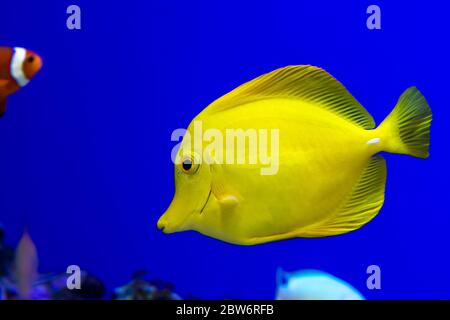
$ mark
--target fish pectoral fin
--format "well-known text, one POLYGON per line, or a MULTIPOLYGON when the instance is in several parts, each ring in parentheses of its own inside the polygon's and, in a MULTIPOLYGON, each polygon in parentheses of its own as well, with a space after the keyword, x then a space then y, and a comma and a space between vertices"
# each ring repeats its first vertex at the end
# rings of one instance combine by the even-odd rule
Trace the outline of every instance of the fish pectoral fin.
POLYGON ((0 117, 2 117, 6 111, 7 107, 7 99, 4 97, 0 97, 0 117))
POLYGON ((233 208, 238 205, 239 201, 237 197, 233 195, 222 195, 221 197, 217 198, 220 205, 228 209, 229 209, 233 208))
POLYGON ((358 182, 355 186, 350 196, 333 217, 318 224, 306 228, 301 231, 298 236, 305 237, 321 237, 341 234, 356 230, 373 219, 382 207, 384 200, 384 195, 386 176, 386 165, 383 156, 374 156, 370 161, 368 165, 364 170, 358 182))
POLYGON ((214 163, 210 165, 211 173, 212 173, 211 190, 221 207, 225 209, 230 209, 235 207, 239 204, 239 200, 238 193, 233 190, 226 182, 224 175, 223 168, 221 164, 214 163))

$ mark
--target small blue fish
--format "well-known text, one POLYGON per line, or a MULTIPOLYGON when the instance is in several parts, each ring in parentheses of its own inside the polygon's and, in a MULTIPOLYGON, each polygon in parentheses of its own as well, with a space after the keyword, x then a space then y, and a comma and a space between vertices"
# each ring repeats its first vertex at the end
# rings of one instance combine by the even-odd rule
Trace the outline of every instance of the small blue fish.
POLYGON ((302 270, 290 273, 283 271, 281 268, 277 270, 277 290, 276 299, 279 300, 365 300, 361 293, 348 283, 328 273, 316 270, 302 270))

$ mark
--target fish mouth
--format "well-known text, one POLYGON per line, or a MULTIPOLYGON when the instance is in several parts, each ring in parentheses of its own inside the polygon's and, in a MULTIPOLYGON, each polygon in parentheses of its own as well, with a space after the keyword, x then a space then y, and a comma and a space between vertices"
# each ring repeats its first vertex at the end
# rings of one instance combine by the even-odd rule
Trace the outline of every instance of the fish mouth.
POLYGON ((165 222, 161 221, 161 218, 157 223, 157 229, 165 234, 168 234, 172 232, 167 226, 165 222))
POLYGON ((210 189, 207 197, 206 200, 203 205, 199 211, 195 210, 194 210, 188 214, 186 216, 180 223, 175 225, 171 225, 167 222, 167 218, 163 215, 158 221, 157 224, 157 228, 161 231, 166 234, 171 233, 178 231, 182 231, 188 220, 195 212, 202 214, 205 208, 208 203, 212 193, 212 190, 210 189))
POLYGON ((208 196, 203 206, 200 211, 200 214, 202 214, 204 209, 206 206, 210 198, 212 192, 212 188, 211 190, 210 188, 208 196))
POLYGON ((183 226, 186 222, 187 218, 182 221, 181 223, 177 224, 173 224, 169 223, 165 217, 164 218, 164 214, 159 220, 157 223, 157 229, 165 234, 168 234, 184 230, 182 228, 183 226))

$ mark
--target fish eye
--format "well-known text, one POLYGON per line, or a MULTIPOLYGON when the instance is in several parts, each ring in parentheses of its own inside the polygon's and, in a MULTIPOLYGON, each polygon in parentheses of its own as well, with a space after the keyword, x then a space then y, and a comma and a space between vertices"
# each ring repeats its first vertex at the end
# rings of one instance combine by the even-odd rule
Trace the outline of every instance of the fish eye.
POLYGON ((27 58, 27 62, 30 63, 32 63, 34 61, 35 57, 33 56, 31 56, 27 58))
POLYGON ((183 170, 188 171, 192 168, 192 161, 189 159, 185 159, 187 160, 184 160, 182 164, 183 170))
POLYGON ((181 162, 181 168, 184 173, 193 174, 198 170, 199 164, 195 163, 193 159, 190 157, 184 157, 181 162))

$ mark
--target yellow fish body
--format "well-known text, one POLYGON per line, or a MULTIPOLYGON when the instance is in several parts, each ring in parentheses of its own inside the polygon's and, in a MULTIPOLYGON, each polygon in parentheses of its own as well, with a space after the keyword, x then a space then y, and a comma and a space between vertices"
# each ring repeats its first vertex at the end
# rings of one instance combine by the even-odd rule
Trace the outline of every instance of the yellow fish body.
MULTIPOLYGON (((289 66, 261 76, 241 86, 213 102, 192 121, 182 142, 175 163, 175 194, 171 205, 158 221, 158 227, 166 233, 191 230, 234 244, 250 245, 297 237, 320 237, 342 234, 359 228, 371 220, 383 205, 386 174, 384 157, 376 154, 382 151, 406 154, 426 159, 428 153, 431 112, 425 99, 417 89, 412 87, 401 96, 395 108, 382 124, 374 130, 375 124, 371 116, 337 80, 320 68, 309 66, 289 66), (262 173, 269 166, 261 161, 236 161, 239 145, 230 145, 223 141, 223 150, 212 149, 206 144, 196 144, 193 140, 196 123, 201 125, 203 131, 214 129, 214 136, 221 132, 225 138, 227 129, 242 130, 246 132, 263 129, 267 132, 278 132, 267 148, 277 154, 277 167, 271 175, 262 173), (216 160, 231 152, 234 163, 216 160)), ((247 143, 241 146, 248 152, 252 151, 247 143)))

